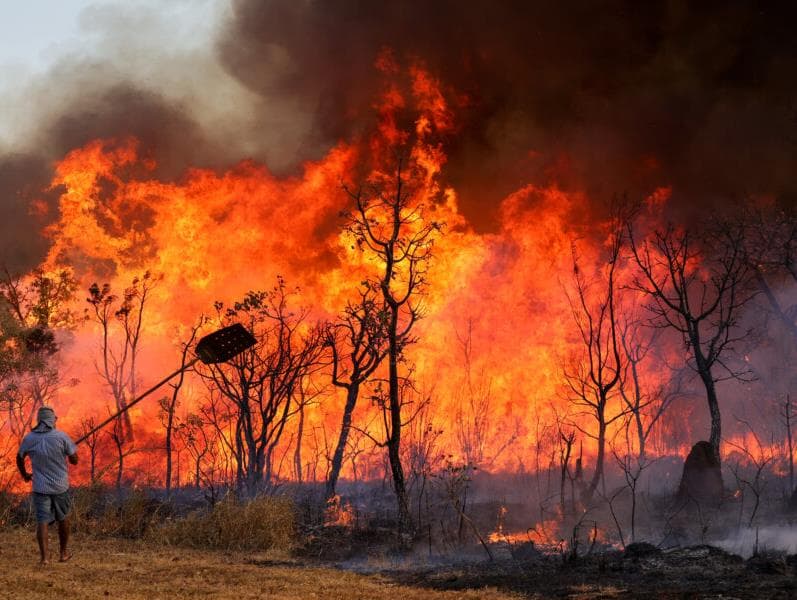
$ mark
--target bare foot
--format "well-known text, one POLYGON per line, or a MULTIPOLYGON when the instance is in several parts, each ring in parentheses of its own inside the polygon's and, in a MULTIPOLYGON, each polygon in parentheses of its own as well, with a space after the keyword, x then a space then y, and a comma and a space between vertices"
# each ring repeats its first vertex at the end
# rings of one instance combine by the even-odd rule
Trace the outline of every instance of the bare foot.
POLYGON ((68 553, 62 554, 61 555, 59 561, 60 562, 62 563, 67 562, 73 557, 72 553, 66 552, 68 553))
POLYGON ((46 566, 50 564, 50 561, 47 559, 43 558, 41 559, 40 560, 40 566, 46 566))

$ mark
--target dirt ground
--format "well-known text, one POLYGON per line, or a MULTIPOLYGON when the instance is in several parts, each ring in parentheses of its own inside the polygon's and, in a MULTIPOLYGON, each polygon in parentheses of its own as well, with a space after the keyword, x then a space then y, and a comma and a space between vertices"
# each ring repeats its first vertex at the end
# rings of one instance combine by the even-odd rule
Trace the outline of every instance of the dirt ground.
MULTIPOLYGON (((437 591, 421 584, 399 584, 393 579, 378 575, 361 575, 333 568, 306 567, 294 560, 262 555, 189 550, 151 545, 143 542, 109 539, 91 539, 79 536, 74 537, 74 557, 68 564, 55 562, 40 568, 33 531, 19 529, 0 530, 0 598, 111 598, 115 599, 216 598, 220 599, 273 598, 278 600, 399 598, 403 600, 440 599, 471 599, 502 600, 519 596, 488 589, 437 591)), ((51 546, 57 550, 56 531, 51 531, 51 546)))

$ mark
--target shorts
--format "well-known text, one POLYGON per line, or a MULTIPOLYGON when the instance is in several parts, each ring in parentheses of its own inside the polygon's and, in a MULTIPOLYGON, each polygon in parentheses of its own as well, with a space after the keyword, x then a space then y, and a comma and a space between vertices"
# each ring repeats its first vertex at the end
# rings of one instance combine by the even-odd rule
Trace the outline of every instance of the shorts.
POLYGON ((70 492, 68 491, 58 494, 45 494, 33 492, 33 501, 35 509, 37 522, 50 524, 56 521, 60 522, 65 520, 72 510, 72 497, 70 492))

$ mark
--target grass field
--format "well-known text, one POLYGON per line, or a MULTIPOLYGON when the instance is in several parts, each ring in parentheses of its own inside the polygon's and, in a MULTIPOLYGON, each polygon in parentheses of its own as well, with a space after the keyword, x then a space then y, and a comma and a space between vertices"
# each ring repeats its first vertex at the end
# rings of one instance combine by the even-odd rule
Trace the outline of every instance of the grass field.
MULTIPOLYGON (((74 558, 67 563, 54 562, 44 568, 38 565, 38 552, 32 530, 11 528, 0 531, 0 598, 112 598, 116 599, 205 598, 235 599, 256 598, 297 599, 315 598, 344 599, 396 598, 406 600, 461 598, 495 600, 516 597, 492 590, 436 591, 420 587, 401 586, 379 576, 365 576, 334 569, 307 567, 294 560, 259 554, 192 550, 117 539, 95 539, 77 535, 73 537, 74 558)), ((57 559, 57 536, 52 529, 50 539, 53 558, 57 559)))

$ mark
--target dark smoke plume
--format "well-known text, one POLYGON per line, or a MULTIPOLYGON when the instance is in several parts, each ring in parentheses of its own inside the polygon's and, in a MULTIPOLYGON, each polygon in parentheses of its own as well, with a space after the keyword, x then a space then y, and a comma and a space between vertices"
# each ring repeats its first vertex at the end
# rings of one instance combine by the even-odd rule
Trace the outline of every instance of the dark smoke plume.
MULTIPOLYGON (((705 207, 750 194, 771 194, 789 203, 796 197, 793 173, 797 151, 797 58, 793 30, 797 9, 794 3, 620 1, 575 3, 408 1, 402 2, 257 0, 236 0, 215 35, 215 55, 163 60, 169 39, 132 48, 131 34, 151 21, 127 7, 125 19, 96 10, 84 16, 105 32, 102 56, 65 58, 23 98, 35 116, 35 132, 0 158, 0 214, 3 230, 2 260, 30 268, 41 256, 47 241, 29 232, 47 219, 47 211, 30 213, 30 194, 49 185, 52 162, 92 138, 139 136, 144 152, 158 161, 160 178, 179 178, 187 166, 223 168, 247 157, 262 161, 279 174, 298 169, 303 160, 319 157, 340 139, 349 139, 371 125, 374 96, 382 83, 374 59, 389 47, 403 66, 419 62, 442 81, 456 107, 459 129, 446 140, 449 159, 445 174, 458 191, 466 215, 481 231, 494 228, 498 204, 506 194, 529 182, 584 190, 600 202, 618 193, 645 194, 658 185, 673 185, 675 202, 684 207, 705 207), (220 87, 222 76, 232 99, 216 104, 213 118, 206 118, 209 92, 220 87)), ((38 195, 45 207, 54 197, 38 195)))
POLYGON ((554 182, 605 197, 621 192, 644 193, 653 185, 672 184, 683 205, 705 205, 748 194, 767 193, 794 198, 795 185, 792 172, 797 156, 797 57, 793 27, 797 13, 794 3, 722 2, 591 2, 581 3, 420 1, 370 2, 359 0, 294 2, 290 0, 238 0, 219 46, 222 61, 247 87, 260 94, 284 93, 315 105, 315 133, 326 143, 349 136, 360 128, 376 85, 373 62, 382 47, 390 47, 405 61, 420 60, 448 85, 468 97, 462 131, 450 142, 448 175, 461 194, 471 220, 486 225, 499 199, 525 182, 554 182))

